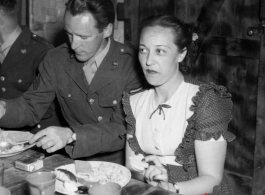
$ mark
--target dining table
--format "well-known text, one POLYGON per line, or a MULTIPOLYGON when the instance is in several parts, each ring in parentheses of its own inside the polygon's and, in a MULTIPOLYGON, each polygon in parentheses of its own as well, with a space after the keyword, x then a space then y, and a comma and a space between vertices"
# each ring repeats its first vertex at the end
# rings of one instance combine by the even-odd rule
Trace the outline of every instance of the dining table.
MULTIPOLYGON (((32 149, 28 149, 18 154, 11 156, 4 157, 0 157, 0 162, 3 162, 5 165, 3 186, 9 189, 12 195, 29 195, 28 185, 25 179, 28 175, 32 173, 24 170, 18 169, 13 165, 16 160, 26 156, 30 156, 29 157, 38 155, 40 152, 32 149)), ((176 193, 159 188, 155 187, 141 181, 131 178, 129 182, 123 187, 121 195, 178 195, 176 193)), ((36 171, 53 171, 60 166, 74 163, 74 160, 68 157, 61 154, 55 154, 57 153, 46 156, 43 160, 43 167, 36 171)), ((55 191, 55 195, 63 195, 60 193, 55 191)))

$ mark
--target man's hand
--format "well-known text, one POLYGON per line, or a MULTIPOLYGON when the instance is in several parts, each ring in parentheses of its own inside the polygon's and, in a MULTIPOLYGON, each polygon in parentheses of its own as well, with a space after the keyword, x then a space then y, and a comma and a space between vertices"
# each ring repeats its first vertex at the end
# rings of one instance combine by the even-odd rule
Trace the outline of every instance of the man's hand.
POLYGON ((58 127, 56 126, 52 126, 45 129, 44 129, 33 136, 29 141, 30 144, 37 142, 36 146, 41 147, 44 149, 49 153, 55 152, 56 151, 66 146, 66 144, 70 143, 71 138, 73 134, 73 131, 69 128, 58 127), (37 139, 42 138, 39 140, 37 139))
POLYGON ((6 111, 6 103, 4 101, 0 100, 0 119, 3 117, 6 111))

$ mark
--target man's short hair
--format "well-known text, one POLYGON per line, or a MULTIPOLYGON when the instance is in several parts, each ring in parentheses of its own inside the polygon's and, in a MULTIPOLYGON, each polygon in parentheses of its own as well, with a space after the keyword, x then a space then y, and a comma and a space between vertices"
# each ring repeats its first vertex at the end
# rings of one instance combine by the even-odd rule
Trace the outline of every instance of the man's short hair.
POLYGON ((4 14, 8 16, 13 17, 15 18, 17 14, 17 0, 0 0, 0 11, 4 13, 4 14))
POLYGON ((66 11, 68 11, 74 16, 86 13, 88 13, 92 14, 97 23, 96 28, 102 33, 103 29, 107 27, 110 23, 113 24, 115 20, 115 13, 114 6, 111 0, 69 0, 67 4, 66 5, 66 11))

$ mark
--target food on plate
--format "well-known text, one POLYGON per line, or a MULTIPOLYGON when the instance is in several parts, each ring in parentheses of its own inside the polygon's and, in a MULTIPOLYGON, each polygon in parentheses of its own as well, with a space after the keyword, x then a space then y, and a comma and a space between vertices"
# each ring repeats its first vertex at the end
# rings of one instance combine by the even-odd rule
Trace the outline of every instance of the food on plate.
POLYGON ((10 141, 10 143, 17 143, 26 141, 30 140, 33 135, 33 134, 29 132, 19 131, 7 131, 0 129, 0 138, 3 139, 10 141))
POLYGON ((76 194, 88 194, 87 190, 93 186, 101 184, 109 183, 110 182, 120 184, 118 185, 123 186, 127 184, 131 176, 129 170, 122 166, 118 164, 106 162, 96 161, 77 161, 77 162, 59 167, 55 169, 55 173, 57 178, 58 185, 62 186, 64 189, 60 188, 59 191, 60 193, 60 189, 69 191, 69 193, 73 192, 76 194), (89 171, 86 170, 88 167, 89 171), (76 189, 77 186, 77 191, 76 189))
POLYGON ((77 180, 75 175, 71 172, 67 170, 63 169, 56 169, 55 172, 56 178, 64 182, 73 182, 77 183, 77 180))
POLYGON ((7 131, 0 129, 0 142, 2 141, 7 142, 13 144, 17 144, 18 142, 18 145, 11 146, 4 144, 6 145, 2 145, 2 147, 0 151, 0 154, 5 154, 17 152, 23 150, 23 148, 29 145, 30 144, 19 144, 20 142, 29 140, 33 135, 33 134, 29 132, 17 131, 7 131))
MULTIPOLYGON (((63 185, 66 190, 80 194, 88 194, 88 187, 86 186, 82 186, 77 180, 76 176, 71 171, 64 169, 56 169, 55 172, 56 178, 64 183, 63 184, 63 185)), ((84 183, 83 183, 84 185, 86 184, 84 183)))
POLYGON ((92 174, 93 170, 91 164, 89 162, 85 161, 75 160, 75 164, 76 174, 81 175, 85 175, 92 174))
POLYGON ((76 183, 72 181, 65 181, 63 185, 64 185, 65 189, 66 189, 73 192, 77 191, 78 189, 77 183, 76 183))
POLYGON ((4 154, 16 152, 22 150, 24 148, 24 144, 19 144, 21 145, 16 145, 9 149, 2 151, 0 149, 0 154, 4 154))
POLYGON ((120 165, 112 163, 99 163, 101 164, 97 167, 93 167, 93 169, 92 173, 88 174, 87 177, 88 181, 91 181, 98 182, 101 184, 103 184, 109 182, 119 183, 123 180, 122 179, 126 177, 126 172, 122 168, 120 165))

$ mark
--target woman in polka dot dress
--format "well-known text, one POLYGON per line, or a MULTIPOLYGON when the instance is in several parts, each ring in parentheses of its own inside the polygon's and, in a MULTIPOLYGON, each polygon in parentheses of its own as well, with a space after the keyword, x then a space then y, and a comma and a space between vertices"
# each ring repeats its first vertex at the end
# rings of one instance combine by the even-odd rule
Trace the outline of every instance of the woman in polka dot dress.
POLYGON ((226 153, 227 143, 235 139, 234 135, 226 130, 231 119, 231 112, 232 106, 231 95, 227 93, 225 87, 212 84, 205 84, 187 76, 190 66, 189 52, 192 41, 194 35, 188 25, 171 16, 154 16, 146 19, 142 22, 139 49, 139 58, 145 77, 150 86, 146 89, 131 94, 125 93, 123 102, 128 130, 126 148, 126 165, 138 179, 142 179, 152 185, 182 194, 225 194, 230 195, 234 194, 230 181, 224 171, 224 165, 226 153))

